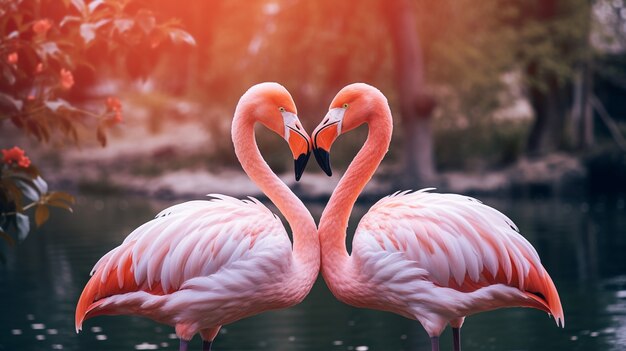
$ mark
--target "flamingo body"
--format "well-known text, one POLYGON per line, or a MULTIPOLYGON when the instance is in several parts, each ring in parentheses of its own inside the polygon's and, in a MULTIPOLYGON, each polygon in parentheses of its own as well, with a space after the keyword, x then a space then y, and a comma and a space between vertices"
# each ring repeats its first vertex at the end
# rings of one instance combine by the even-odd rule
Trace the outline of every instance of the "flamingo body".
POLYGON ((310 154, 310 139, 302 127, 296 115, 295 104, 285 88, 275 83, 262 83, 252 87, 241 98, 236 109, 232 127, 232 137, 236 154, 244 170, 285 216, 293 231, 293 246, 280 219, 256 199, 239 200, 225 195, 211 195, 214 199, 207 201, 190 201, 170 207, 131 233, 123 242, 100 259, 92 270, 92 275, 78 301, 75 320, 77 331, 81 329, 84 320, 99 315, 131 314, 143 316, 175 327, 181 342, 180 350, 187 350, 189 340, 198 332, 203 338, 203 350, 208 351, 221 326, 264 311, 291 306, 302 301, 311 289, 319 270, 320 250, 314 221, 305 206, 271 170, 260 154, 254 138, 254 123, 259 122, 283 137, 288 143, 293 154, 296 168, 296 178, 300 177, 310 154))
POLYGON ((297 285, 298 281, 288 279, 292 264, 291 243, 281 221, 257 200, 239 200, 231 197, 214 195, 217 199, 209 201, 191 201, 168 208, 152 220, 133 231, 122 244, 105 255, 94 267, 92 277, 78 303, 76 326, 80 329, 83 318, 103 314, 133 313, 185 329, 187 335, 180 336, 187 339, 201 330, 217 327, 266 310, 289 306, 299 302, 306 296, 297 285))
POLYGON ((430 336, 439 335, 448 322, 479 312, 513 305, 539 308, 554 315, 558 323, 563 323, 563 313, 556 288, 540 262, 537 252, 527 240, 519 234, 516 225, 502 213, 471 198, 461 195, 432 193, 426 189, 415 192, 402 192, 384 198, 374 205, 362 219, 356 231, 353 242, 353 263, 359 267, 359 277, 372 288, 364 290, 372 295, 364 300, 413 319, 419 320, 430 336))
POLYGON ((433 193, 426 189, 415 192, 401 192, 385 197, 375 204, 361 220, 356 230, 351 254, 347 254, 345 239, 348 220, 358 196, 373 175, 389 147, 393 126, 391 113, 386 98, 378 89, 362 83, 356 83, 344 87, 334 99, 326 116, 313 133, 314 153, 323 170, 330 175, 329 151, 336 137, 366 123, 370 126, 368 138, 341 179, 322 214, 319 225, 319 232, 322 254, 322 274, 331 291, 339 300, 355 306, 390 311, 419 321, 432 339, 432 350, 439 350, 439 336, 448 323, 453 327, 455 350, 460 350, 460 329, 467 315, 503 307, 530 307, 540 309, 554 316, 558 325, 564 326, 564 316, 558 293, 550 277, 542 265, 535 249, 519 232, 514 223, 502 213, 472 198, 454 194, 433 193))

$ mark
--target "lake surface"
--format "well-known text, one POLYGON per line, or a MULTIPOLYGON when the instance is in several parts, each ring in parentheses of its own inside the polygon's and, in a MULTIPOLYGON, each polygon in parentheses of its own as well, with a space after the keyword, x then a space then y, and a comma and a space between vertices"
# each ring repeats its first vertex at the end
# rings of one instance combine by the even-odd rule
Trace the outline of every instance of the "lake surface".
MULTIPOLYGON (((559 290, 565 312, 566 328, 561 329, 541 311, 527 309, 506 309, 481 314, 467 318, 462 332, 464 350, 626 350, 626 205, 624 199, 600 200, 592 202, 552 199, 501 200, 481 198, 484 202, 501 210, 516 222, 523 234, 536 248, 559 290)), ((5 248, 7 263, 0 266, 0 350, 178 350, 178 344, 172 328, 142 318, 123 316, 105 316, 87 320, 80 335, 74 332, 75 305, 93 265, 103 254, 119 244, 130 231, 151 218, 161 209, 174 203, 149 202, 121 197, 102 200, 92 197, 81 197, 73 215, 56 211, 44 227, 15 248, 5 248)), ((353 308, 335 301, 322 280, 318 280, 311 293, 302 304, 290 309, 261 314, 224 327, 214 345, 214 350, 431 350, 428 336, 418 323, 389 313, 353 308)), ((361 215, 369 208, 370 203, 357 206, 349 231, 353 231, 361 215)), ((442 350, 452 350, 450 329, 442 335, 442 350)), ((322 208, 320 204, 310 206, 317 219, 322 208)), ((195 338, 190 350, 200 350, 200 340, 195 338)))

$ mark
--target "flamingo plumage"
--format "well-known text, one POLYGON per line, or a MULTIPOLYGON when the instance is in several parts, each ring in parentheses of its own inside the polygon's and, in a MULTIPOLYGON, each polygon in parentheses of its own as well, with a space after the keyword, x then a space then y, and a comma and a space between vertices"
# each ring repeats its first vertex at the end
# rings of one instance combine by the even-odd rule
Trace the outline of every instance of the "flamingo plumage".
POLYGON ((351 211, 358 196, 374 173, 388 149, 392 133, 392 116, 386 98, 378 89, 361 82, 344 87, 333 100, 328 113, 312 135, 315 156, 322 169, 331 176, 329 153, 332 144, 338 136, 366 123, 370 129, 367 140, 341 179, 322 214, 318 230, 322 252, 321 272, 329 288, 338 299, 353 306, 390 311, 420 322, 431 338, 432 350, 439 350, 439 336, 448 323, 453 327, 454 350, 460 350, 460 329, 467 315, 504 307, 532 307, 552 314, 558 325, 564 326, 564 315, 557 290, 533 246, 521 235, 513 222, 500 212, 468 196, 435 193, 428 189, 412 192, 400 192, 386 197, 377 202, 361 220, 354 235, 351 256, 346 251, 346 230, 351 211))
POLYGON ((203 350, 208 351, 221 326, 264 311, 292 306, 302 301, 311 289, 319 271, 320 251, 315 222, 306 207, 272 171, 261 156, 254 138, 254 123, 259 122, 287 140, 294 157, 296 168, 296 179, 300 178, 311 150, 311 140, 298 121, 295 104, 286 89, 277 83, 261 83, 250 88, 241 98, 236 108, 232 125, 232 137, 236 154, 244 170, 284 215, 293 231, 293 246, 281 221, 266 207, 255 199, 240 200, 224 195, 211 195, 214 199, 207 201, 190 201, 170 207, 132 232, 121 245, 113 249, 98 261, 77 305, 75 323, 78 332, 85 320, 98 315, 130 314, 143 316, 174 327, 181 341, 179 350, 188 350, 188 341, 198 332, 203 340, 203 350))

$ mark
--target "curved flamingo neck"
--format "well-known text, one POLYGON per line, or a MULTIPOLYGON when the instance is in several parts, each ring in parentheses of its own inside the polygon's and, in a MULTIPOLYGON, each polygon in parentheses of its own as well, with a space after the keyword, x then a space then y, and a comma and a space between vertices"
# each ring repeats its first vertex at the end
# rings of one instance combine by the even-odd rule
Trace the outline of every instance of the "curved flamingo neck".
POLYGON ((245 172, 249 177, 276 206, 285 217, 291 228, 293 235, 293 253, 295 261, 298 265, 300 270, 305 270, 303 278, 309 275, 317 275, 320 257, 319 242, 317 238, 317 229, 311 214, 302 202, 291 190, 271 169, 262 157, 256 142, 254 132, 254 125, 255 121, 247 109, 242 109, 238 105, 232 125, 232 138, 234 145, 235 153, 245 172))
POLYGON ((349 256, 346 249, 346 231, 351 212, 358 197, 375 172, 387 151, 390 143, 392 132, 392 124, 391 113, 385 101, 375 106, 369 113, 372 117, 369 122, 369 128, 367 140, 347 169, 333 193, 321 217, 318 230, 322 252, 322 272, 327 282, 331 285, 334 279, 342 280, 342 276, 339 272, 347 270, 349 256))

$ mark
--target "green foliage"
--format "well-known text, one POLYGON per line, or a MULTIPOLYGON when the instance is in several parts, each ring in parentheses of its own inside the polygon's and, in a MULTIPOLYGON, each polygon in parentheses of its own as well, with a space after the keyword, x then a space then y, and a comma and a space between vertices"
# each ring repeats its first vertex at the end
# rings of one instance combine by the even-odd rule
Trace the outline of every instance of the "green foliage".
POLYGON ((516 69, 516 62, 514 44, 516 40, 516 30, 507 22, 514 10, 502 1, 487 1, 479 2, 467 0, 457 1, 417 1, 415 7, 417 24, 423 48, 427 81, 437 95, 444 118, 457 118, 459 113, 471 123, 480 123, 489 117, 489 113, 501 105, 501 92, 505 91, 502 76, 508 71, 516 69))
MULTIPOLYGON (((0 80, 0 121, 9 120, 16 126, 40 141, 49 141, 53 131, 60 131, 64 139, 78 143, 78 124, 90 119, 94 121, 98 141, 104 146, 106 142, 105 130, 121 121, 121 106, 108 102, 100 110, 85 110, 62 98, 74 84, 73 72, 80 67, 95 68, 89 60, 90 50, 104 53, 103 57, 110 58, 112 53, 116 56, 123 56, 136 48, 148 45, 152 48, 158 47, 162 42, 169 41, 176 43, 195 44, 193 38, 186 32, 180 29, 175 21, 157 23, 154 15, 148 10, 140 9, 131 15, 125 12, 130 1, 93 1, 86 3, 82 0, 64 0, 64 16, 55 21, 49 18, 41 18, 37 14, 42 12, 42 7, 52 10, 54 5, 38 2, 18 0, 0 2, 0 11, 3 15, 0 21, 0 69, 3 74, 0 80)), ((140 56, 137 60, 142 65, 140 56)))
MULTIPOLYGON (((107 144, 106 130, 122 122, 122 105, 116 97, 109 97, 98 107, 83 108, 67 97, 75 84, 74 75, 81 70, 96 70, 101 60, 114 61, 128 57, 127 66, 137 65, 140 69, 130 70, 132 74, 144 77, 152 66, 145 62, 150 56, 140 54, 153 51, 167 43, 195 45, 195 39, 180 27, 176 20, 159 21, 151 11, 137 7, 132 0, 43 0, 39 1, 19 0, 0 0, 0 124, 10 122, 23 132, 40 142, 47 142, 54 138, 62 142, 67 141, 77 144, 81 134, 78 129, 86 127, 95 130, 95 137, 102 146, 107 144)), ((30 222, 27 211, 33 208, 35 225, 39 227, 49 219, 51 206, 71 211, 74 199, 70 194, 48 190, 47 184, 21 148, 3 149, 3 158, 0 164, 0 236, 10 243, 24 239, 30 231, 30 222)))
POLYGON ((28 160, 25 164, 13 162, 11 157, 6 156, 12 151, 22 151, 17 148, 10 150, 3 150, 4 158, 0 168, 0 236, 11 245, 26 238, 30 230, 30 224, 27 212, 30 208, 34 208, 36 226, 38 227, 44 224, 49 218, 49 207, 61 208, 71 212, 75 199, 69 194, 57 191, 48 191, 47 183, 42 179, 36 167, 32 165, 23 152, 18 156, 21 161, 28 160))
POLYGON ((548 1, 521 1, 510 1, 516 10, 510 20, 517 32, 515 44, 517 62, 527 71, 526 79, 528 84, 542 90, 548 89, 546 82, 554 76, 558 80, 560 87, 572 80, 578 65, 592 55, 591 48, 588 43, 592 21, 590 2, 586 0, 548 1))
POLYGON ((435 151, 438 156, 437 168, 442 170, 463 169, 481 171, 491 165, 504 166, 515 162, 523 150, 527 134, 529 121, 524 121, 486 121, 482 123, 475 123, 467 127, 443 126, 439 124, 435 126, 435 151))

